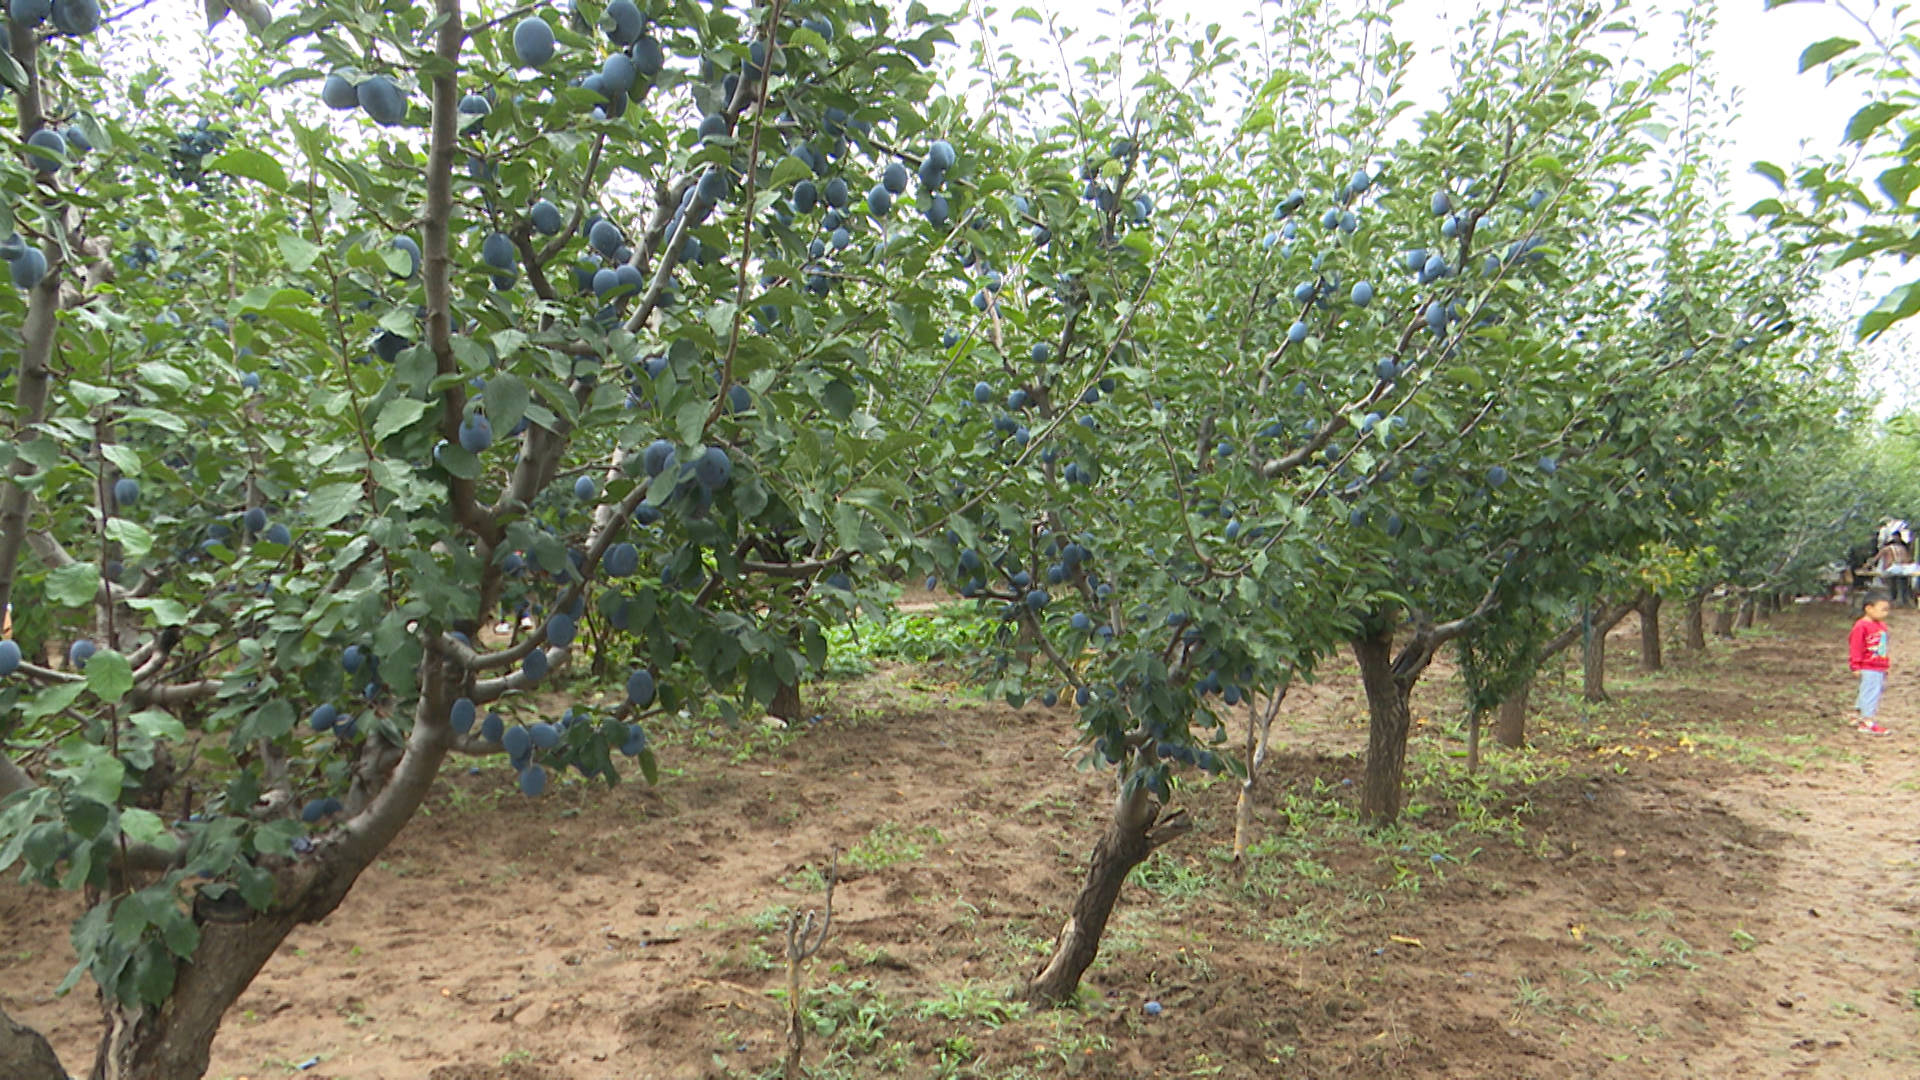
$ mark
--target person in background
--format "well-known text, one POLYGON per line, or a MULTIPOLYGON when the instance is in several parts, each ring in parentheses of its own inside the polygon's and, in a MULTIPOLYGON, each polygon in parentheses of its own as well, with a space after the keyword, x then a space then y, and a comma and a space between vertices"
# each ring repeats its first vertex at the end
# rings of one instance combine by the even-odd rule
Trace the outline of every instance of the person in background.
POLYGON ((1884 591, 1874 590, 1867 595, 1864 615, 1852 626, 1849 642, 1850 668, 1859 678, 1855 715, 1856 727, 1862 732, 1875 735, 1887 735, 1889 730, 1878 724, 1876 718, 1890 664, 1887 619, 1890 609, 1889 597, 1884 591))
POLYGON ((1874 567, 1880 572, 1883 584, 1889 587, 1891 601, 1894 606, 1909 607, 1913 599, 1913 585, 1911 577, 1907 575, 1907 565, 1913 561, 1911 549, 1901 538, 1901 533, 1897 532, 1891 535, 1876 554, 1874 567))

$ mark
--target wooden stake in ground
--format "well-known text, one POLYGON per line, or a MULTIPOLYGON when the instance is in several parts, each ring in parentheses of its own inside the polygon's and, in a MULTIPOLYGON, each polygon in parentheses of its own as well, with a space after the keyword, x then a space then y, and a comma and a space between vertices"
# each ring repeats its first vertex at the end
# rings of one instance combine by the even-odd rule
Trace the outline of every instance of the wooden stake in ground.
POLYGON ((837 848, 832 855, 825 885, 824 912, 809 911, 790 915, 786 935, 786 948, 788 995, 788 1016, 787 1051, 783 1069, 784 1080, 802 1080, 803 1073, 801 1063, 805 1038, 803 1019, 801 973, 802 963, 816 954, 830 933, 833 894, 837 879, 837 848))

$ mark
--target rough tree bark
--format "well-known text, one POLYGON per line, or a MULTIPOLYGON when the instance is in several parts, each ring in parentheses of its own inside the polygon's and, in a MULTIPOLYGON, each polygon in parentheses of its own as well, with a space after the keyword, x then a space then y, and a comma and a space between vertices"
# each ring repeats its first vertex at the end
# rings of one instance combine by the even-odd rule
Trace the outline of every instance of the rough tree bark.
POLYGON ((1657 594, 1648 594, 1639 606, 1641 649, 1640 666, 1643 671, 1656 672, 1663 669, 1660 618, 1660 613, 1663 601, 1657 594))
POLYGON ((1602 624, 1597 616, 1587 627, 1582 646, 1583 700, 1594 703, 1607 701, 1605 687, 1605 643, 1608 627, 1602 624))
POLYGON ((1385 624, 1349 643, 1358 664, 1369 707, 1369 736, 1360 815, 1369 824, 1384 825, 1394 823, 1400 810, 1406 745, 1410 725, 1409 698, 1412 681, 1403 682, 1395 673, 1391 624, 1385 624))
POLYGON ((1693 652, 1705 651, 1706 645, 1704 615, 1705 593, 1696 593, 1689 598, 1685 608, 1684 628, 1686 649, 1693 652))
MULTIPOLYGON (((1515 749, 1523 747, 1525 743, 1526 720, 1529 714, 1532 679, 1527 681, 1501 704, 1496 725, 1496 739, 1504 746, 1515 749)), ((1536 662, 1536 668, 1545 664, 1571 646, 1580 636, 1583 624, 1576 620, 1544 644, 1536 662)))
POLYGON ((1608 634, 1628 613, 1637 609, 1643 601, 1644 596, 1637 596, 1612 608, 1602 604, 1593 612, 1591 621, 1587 626, 1582 648, 1583 680, 1583 700, 1597 704, 1608 700, 1605 688, 1605 641, 1608 634))
POLYGON ((767 709, 768 714, 790 724, 799 722, 807 716, 805 705, 798 683, 791 685, 781 684, 767 709))
POLYGON ((1192 821, 1183 810, 1161 819, 1162 808, 1144 787, 1136 787, 1133 792, 1118 797, 1109 823, 1095 847, 1082 888, 1076 896, 1067 919, 1056 940, 1055 950, 1045 967, 1030 980, 1026 988, 1027 1000, 1037 1005, 1056 1006, 1072 999, 1085 972, 1095 959, 1115 902, 1129 872, 1158 848, 1190 830, 1192 821))
POLYGON ((1502 702, 1498 711, 1495 732, 1497 741, 1503 746, 1514 749, 1524 748, 1532 681, 1528 680, 1502 702))
POLYGON ((1755 598, 1749 594, 1742 598, 1736 620, 1736 626, 1740 629, 1750 629, 1753 625, 1756 603, 1755 598))

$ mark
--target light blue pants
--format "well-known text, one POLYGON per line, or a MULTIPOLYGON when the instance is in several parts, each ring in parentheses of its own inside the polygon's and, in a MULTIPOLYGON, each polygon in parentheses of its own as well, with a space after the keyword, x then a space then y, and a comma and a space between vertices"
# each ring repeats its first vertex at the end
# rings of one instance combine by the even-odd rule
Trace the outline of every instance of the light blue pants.
POLYGON ((1876 714, 1884 688, 1886 672, 1873 670, 1864 670, 1859 673, 1860 682, 1856 706, 1857 713, 1862 717, 1872 719, 1876 714))

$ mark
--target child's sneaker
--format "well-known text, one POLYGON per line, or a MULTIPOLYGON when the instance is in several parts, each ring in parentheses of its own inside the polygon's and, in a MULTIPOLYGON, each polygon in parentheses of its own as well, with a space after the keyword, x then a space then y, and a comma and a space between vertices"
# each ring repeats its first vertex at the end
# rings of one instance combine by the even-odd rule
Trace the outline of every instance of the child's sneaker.
POLYGON ((1890 730, 1878 724, 1876 721, 1868 720, 1858 725, 1858 730, 1864 733, 1875 735, 1886 735, 1890 734, 1890 730))

